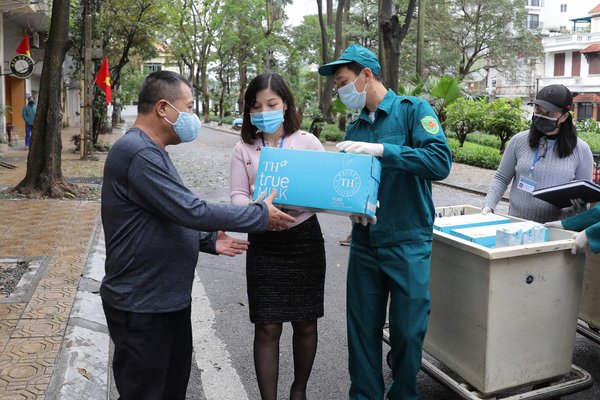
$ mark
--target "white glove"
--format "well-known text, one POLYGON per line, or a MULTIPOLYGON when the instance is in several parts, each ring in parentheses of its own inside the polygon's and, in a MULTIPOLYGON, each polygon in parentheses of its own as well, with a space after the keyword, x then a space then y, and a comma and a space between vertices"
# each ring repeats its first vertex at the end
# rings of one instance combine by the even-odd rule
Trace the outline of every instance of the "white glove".
MULTIPOLYGON (((375 216, 371 218, 366 217, 368 216, 360 215, 351 215, 350 218, 352 222, 357 224, 359 223, 363 226, 367 226, 368 223, 372 223, 370 224, 375 225, 377 221, 377 217, 375 216)), ((376 208, 379 208, 380 204, 379 200, 378 202, 377 200, 376 208)))
POLYGON ((572 210, 576 213, 580 213, 587 210, 588 208, 588 203, 586 203, 583 199, 579 198, 574 198, 576 199, 570 199, 570 201, 572 205, 572 210))
POLYGON ((481 214, 485 215, 489 213, 493 213, 493 211, 490 207, 486 206, 484 206, 481 211, 481 214))
POLYGON ((555 228, 564 229, 564 228, 561 221, 559 220, 555 220, 557 221, 552 221, 544 223, 544 226, 548 228, 555 228))
POLYGON ((382 157, 384 148, 383 144, 379 143, 358 142, 352 141, 342 141, 335 146, 342 152, 361 154, 367 154, 372 155, 378 157, 382 157))
POLYGON ((367 225, 369 221, 367 217, 362 215, 351 215, 350 218, 354 224, 360 224, 363 226, 367 226, 367 225))
POLYGON ((590 253, 591 251, 585 230, 573 234, 572 238, 574 241, 571 251, 572 254, 590 253))
POLYGON ((367 216, 361 215, 351 215, 350 218, 354 224, 360 224, 363 226, 367 226, 368 223, 371 223, 373 225, 375 225, 377 221, 377 217, 369 218, 367 216))

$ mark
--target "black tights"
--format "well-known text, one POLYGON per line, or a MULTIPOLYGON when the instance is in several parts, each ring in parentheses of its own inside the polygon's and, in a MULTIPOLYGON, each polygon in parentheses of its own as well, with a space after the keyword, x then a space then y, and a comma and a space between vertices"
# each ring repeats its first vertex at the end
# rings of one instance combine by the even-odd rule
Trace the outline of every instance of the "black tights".
MULTIPOLYGON (((255 324, 254 353, 254 359, 257 378, 262 400, 277 400, 277 390, 279 363, 279 344, 282 328, 281 322, 271 324, 255 324)), ((290 391, 290 400, 305 400, 307 383, 310 375, 317 348, 317 320, 292 321, 293 335, 294 379, 290 391)))

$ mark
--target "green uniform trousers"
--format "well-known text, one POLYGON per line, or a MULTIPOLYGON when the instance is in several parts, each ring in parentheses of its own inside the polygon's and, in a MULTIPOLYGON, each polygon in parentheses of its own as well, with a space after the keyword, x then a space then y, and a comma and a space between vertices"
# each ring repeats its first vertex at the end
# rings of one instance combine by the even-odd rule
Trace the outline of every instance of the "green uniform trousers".
POLYGON ((349 369, 351 380, 349 398, 359 400, 381 400, 384 395, 384 385, 382 369, 382 338, 388 302, 390 298, 389 318, 393 381, 386 397, 391 400, 411 400, 419 398, 416 382, 416 377, 421 365, 423 339, 426 332, 430 307, 430 297, 428 289, 431 248, 431 241, 384 247, 370 247, 353 243, 350 252, 347 281, 347 314, 349 357, 349 369))

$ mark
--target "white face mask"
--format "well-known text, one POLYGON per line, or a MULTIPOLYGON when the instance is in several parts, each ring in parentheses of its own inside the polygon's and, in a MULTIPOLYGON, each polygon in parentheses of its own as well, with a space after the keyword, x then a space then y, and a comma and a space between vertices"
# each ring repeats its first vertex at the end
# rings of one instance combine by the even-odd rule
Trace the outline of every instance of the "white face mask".
POLYGON ((365 107, 366 101, 366 91, 368 84, 368 82, 365 86, 363 92, 358 93, 355 84, 357 77, 353 82, 349 83, 338 89, 338 95, 340 99, 348 108, 353 109, 361 109, 365 107))

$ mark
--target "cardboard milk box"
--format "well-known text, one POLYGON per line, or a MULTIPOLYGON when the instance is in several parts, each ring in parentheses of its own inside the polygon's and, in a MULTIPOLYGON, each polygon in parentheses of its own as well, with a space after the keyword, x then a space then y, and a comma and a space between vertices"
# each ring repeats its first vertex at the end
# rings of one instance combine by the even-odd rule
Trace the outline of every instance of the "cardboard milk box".
POLYGON ((255 199, 264 191, 267 196, 273 188, 277 190, 277 196, 273 203, 289 209, 306 209, 344 215, 365 215, 372 218, 376 214, 378 189, 381 171, 381 164, 377 158, 369 155, 307 150, 286 149, 263 147, 261 151, 253 198, 255 199))
POLYGON ((435 218, 433 228, 442 232, 449 233, 453 230, 460 228, 472 227, 485 225, 502 224, 511 222, 510 218, 491 213, 485 214, 476 213, 472 214, 468 214, 453 216, 435 218))
POLYGON ((540 224, 533 222, 525 221, 527 222, 514 222, 502 224, 497 224, 454 229, 450 233, 458 237, 488 247, 493 247, 497 248, 502 247, 515 246, 524 244, 539 243, 547 241, 547 228, 540 224))

